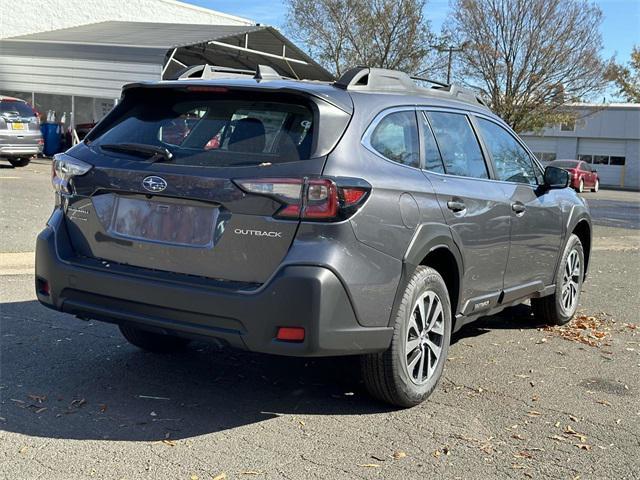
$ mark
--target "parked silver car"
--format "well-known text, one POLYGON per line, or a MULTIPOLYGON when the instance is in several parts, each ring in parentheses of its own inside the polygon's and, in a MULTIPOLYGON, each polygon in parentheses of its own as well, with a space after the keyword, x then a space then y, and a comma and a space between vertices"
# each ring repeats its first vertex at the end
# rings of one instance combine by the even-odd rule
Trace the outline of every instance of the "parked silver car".
POLYGON ((40 124, 37 114, 28 103, 21 99, 0 95, 0 158, 6 158, 15 167, 26 166, 32 157, 42 152, 44 143, 40 129, 40 124))

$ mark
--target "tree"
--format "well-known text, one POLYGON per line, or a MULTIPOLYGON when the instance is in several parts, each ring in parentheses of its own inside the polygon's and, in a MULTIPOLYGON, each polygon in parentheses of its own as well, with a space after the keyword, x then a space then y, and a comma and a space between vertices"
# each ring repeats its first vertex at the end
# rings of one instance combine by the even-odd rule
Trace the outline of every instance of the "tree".
POLYGON ((480 89, 490 101, 491 108, 517 131, 532 131, 541 129, 545 125, 569 120, 565 104, 591 97, 603 91, 606 86, 606 62, 601 58, 602 40, 599 27, 602 21, 602 14, 598 7, 585 0, 453 0, 451 12, 447 24, 447 30, 458 44, 467 42, 464 51, 458 55, 458 74, 467 83, 480 89))
POLYGON ((618 90, 618 92, 626 101, 634 103, 640 103, 640 46, 636 45, 632 50, 630 62, 626 65, 622 65, 612 62, 607 73, 607 78, 614 82, 618 90))
POLYGON ((288 0, 287 29, 292 37, 309 49, 312 56, 328 69, 339 76, 347 69, 359 65, 402 70, 412 74, 421 70, 429 51, 429 42, 432 36, 427 22, 423 15, 423 10, 426 0, 288 0))

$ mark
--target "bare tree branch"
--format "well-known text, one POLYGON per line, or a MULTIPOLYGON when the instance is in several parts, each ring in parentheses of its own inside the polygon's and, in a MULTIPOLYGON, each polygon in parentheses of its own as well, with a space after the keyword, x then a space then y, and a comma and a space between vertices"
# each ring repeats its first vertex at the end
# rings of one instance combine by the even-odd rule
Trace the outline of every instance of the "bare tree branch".
POLYGON ((601 57, 602 41, 599 27, 602 21, 602 14, 598 7, 586 0, 454 0, 447 26, 448 32, 460 43, 467 40, 468 45, 457 63, 457 75, 467 83, 482 85, 494 111, 518 131, 539 129, 567 114, 562 105, 583 99, 603 91, 607 82, 605 75, 606 63, 601 57))
POLYGON ((433 36, 423 13, 426 0, 288 0, 287 28, 289 35, 309 49, 309 53, 322 64, 339 76, 345 69, 359 65, 402 70, 411 73, 435 71, 438 65, 430 60, 435 56, 428 50, 433 36))

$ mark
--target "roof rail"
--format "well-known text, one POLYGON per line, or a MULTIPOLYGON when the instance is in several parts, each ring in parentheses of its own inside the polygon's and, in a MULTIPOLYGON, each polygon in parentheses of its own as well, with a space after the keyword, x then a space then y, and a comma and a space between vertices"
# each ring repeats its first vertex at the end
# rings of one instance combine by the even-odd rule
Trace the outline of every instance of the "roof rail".
POLYGON ((251 77, 257 80, 269 80, 287 78, 282 76, 273 68, 265 65, 257 65, 256 71, 250 70, 225 67, 205 64, 188 67, 181 70, 174 75, 171 80, 215 79, 220 78, 244 78, 251 77))
POLYGON ((416 76, 412 77, 403 72, 385 69, 358 66, 345 72, 333 85, 340 89, 359 91, 402 91, 422 95, 436 96, 442 98, 451 98, 461 101, 487 107, 486 103, 474 92, 456 85, 452 85, 426 78, 416 76), (427 82, 434 85, 429 88, 425 88, 416 84, 414 80, 427 82))

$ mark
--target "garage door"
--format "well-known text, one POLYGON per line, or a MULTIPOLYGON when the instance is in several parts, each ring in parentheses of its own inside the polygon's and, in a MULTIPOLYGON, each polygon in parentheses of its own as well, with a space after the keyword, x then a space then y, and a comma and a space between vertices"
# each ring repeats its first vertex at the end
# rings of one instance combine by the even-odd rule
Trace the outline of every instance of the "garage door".
POLYGON ((621 186, 623 185, 625 162, 626 164, 626 145, 625 141, 597 139, 579 139, 578 148, 578 154, 580 159, 593 163, 593 167, 598 171, 601 185, 621 186))
POLYGON ((556 147, 557 143, 555 139, 535 137, 522 137, 525 142, 531 151, 534 152, 537 158, 542 161, 550 161, 556 159, 556 147))

